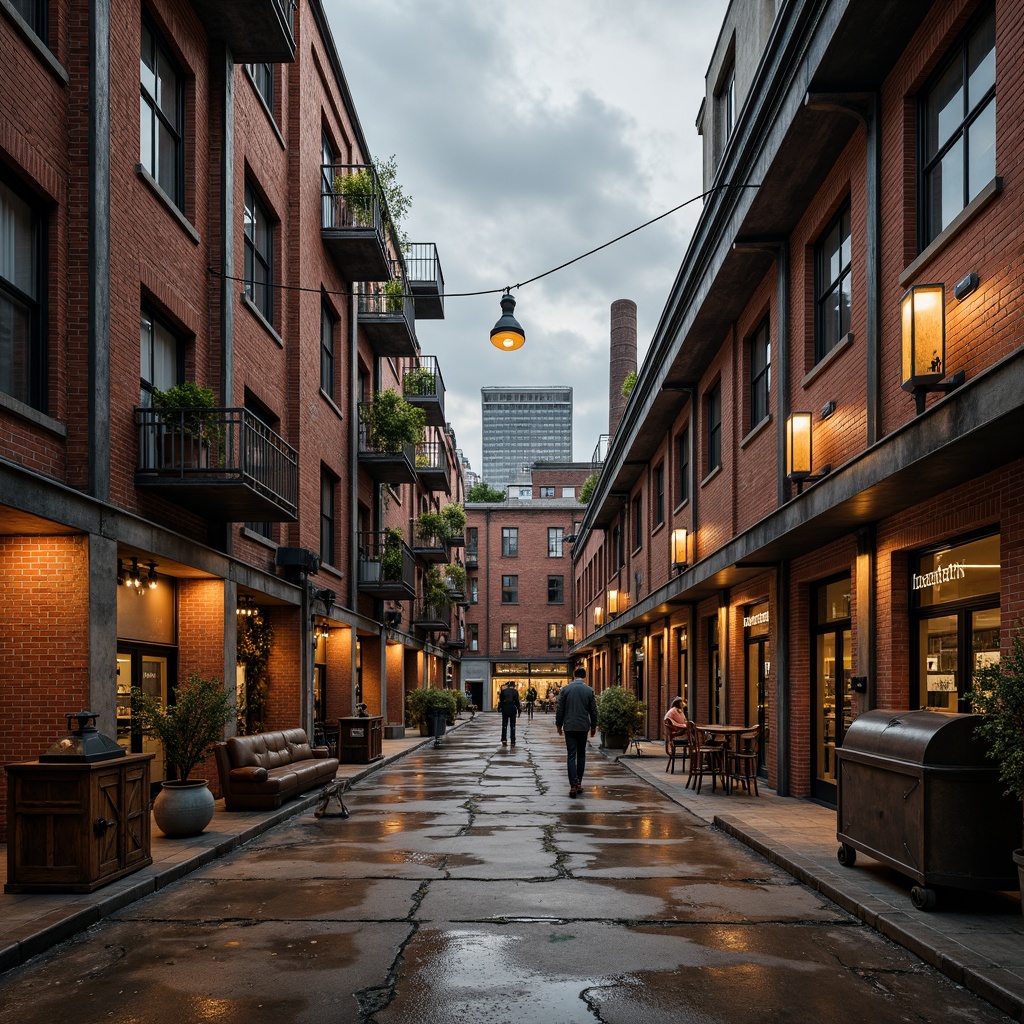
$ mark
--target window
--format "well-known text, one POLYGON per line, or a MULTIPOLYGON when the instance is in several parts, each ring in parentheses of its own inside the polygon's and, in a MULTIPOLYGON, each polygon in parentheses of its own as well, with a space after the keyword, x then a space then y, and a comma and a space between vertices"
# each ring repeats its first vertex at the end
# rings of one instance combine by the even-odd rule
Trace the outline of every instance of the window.
POLYGON ((638 550, 642 547, 643 537, 642 511, 642 505, 641 496, 637 495, 632 502, 632 547, 634 551, 638 550))
POLYGON ((721 397, 721 385, 719 381, 707 394, 705 400, 705 413, 707 437, 707 475, 722 466, 721 439, 722 420, 721 397))
POLYGON ((850 330, 851 272, 850 208, 847 204, 828 227, 816 247, 815 274, 816 314, 815 335, 815 362, 819 361, 831 351, 850 330))
POLYGON ((140 111, 140 163, 179 209, 184 209, 184 90, 182 77, 170 55, 146 20, 142 21, 140 71, 141 90, 140 111))
POLYGON ((656 526, 663 524, 665 520, 664 505, 664 467, 663 464, 655 468, 654 473, 654 522, 656 526))
POLYGON ((563 650, 563 632, 564 628, 561 623, 548 623, 548 651, 563 650))
POLYGON ((921 171, 921 248, 932 241, 995 177, 996 120, 995 115, 995 16, 991 8, 957 43, 922 98, 920 115, 922 164, 921 171))
POLYGON ((469 580, 469 598, 471 604, 478 604, 478 577, 471 577, 469 580))
POLYGON ((548 575, 548 604, 560 604, 564 603, 564 575, 548 575))
POLYGON ((474 652, 479 650, 479 625, 474 623, 470 624, 467 624, 469 650, 474 652))
POLYGON ((518 604, 518 575, 502 575, 501 604, 518 604))
POLYGON ((771 347, 769 331, 769 322, 766 317, 750 340, 750 425, 751 430, 769 416, 771 347))
POLYGON ((502 557, 518 557, 518 528, 512 528, 504 527, 502 530, 502 557))
POLYGON ((321 183, 322 203, 322 227, 333 227, 335 200, 333 186, 335 166, 338 162, 332 143, 326 132, 322 132, 322 179, 321 183))
POLYGON ((33 31, 44 43, 48 40, 47 24, 48 20, 48 0, 13 0, 14 9, 18 12, 33 31))
POLYGON ((623 534, 621 523, 616 523, 613 529, 613 553, 614 563, 612 567, 612 571, 616 571, 624 565, 624 557, 623 534))
POLYGON ((0 390, 26 405, 45 412, 47 397, 46 380, 47 358, 44 323, 45 239, 42 220, 27 202, 17 195, 0 179, 0 390))
POLYGON ((563 487, 561 491, 561 496, 564 498, 576 498, 576 487, 563 487))
POLYGON ((154 389, 164 391, 180 383, 183 378, 183 350, 176 335, 144 305, 140 317, 140 405, 146 409, 152 406, 152 393, 154 389))
POLYGON ((549 527, 547 532, 548 536, 548 558, 559 558, 563 557, 563 548, 564 530, 560 527, 549 527))
POLYGON ((272 323, 273 311, 272 289, 273 273, 273 236, 271 222, 264 207, 258 198, 251 184, 247 182, 245 192, 244 230, 245 236, 244 259, 244 283, 245 293, 268 323, 272 323))
POLYGON ((555 498, 555 486, 543 486, 539 488, 539 498, 555 498))
POLYGON ((678 504, 682 504, 690 499, 690 444, 689 431, 688 427, 683 429, 677 437, 676 442, 678 473, 678 504))
POLYGON ((336 480, 327 470, 322 468, 321 473, 320 539, 320 556, 323 563, 330 565, 335 564, 335 490, 336 480))
POLYGON ((274 65, 270 63, 246 64, 247 69, 260 95, 271 113, 274 111, 274 65))
POLYGON ((735 64, 731 62, 720 79, 721 83, 716 95, 717 105, 719 113, 720 138, 719 153, 723 151, 734 130, 736 117, 736 99, 735 64))
POLYGON ((518 624, 502 624, 502 651, 511 651, 518 650, 518 624))
POLYGON ((333 400, 335 396, 335 358, 334 345, 336 321, 329 307, 323 302, 321 317, 321 350, 320 383, 321 391, 333 400))

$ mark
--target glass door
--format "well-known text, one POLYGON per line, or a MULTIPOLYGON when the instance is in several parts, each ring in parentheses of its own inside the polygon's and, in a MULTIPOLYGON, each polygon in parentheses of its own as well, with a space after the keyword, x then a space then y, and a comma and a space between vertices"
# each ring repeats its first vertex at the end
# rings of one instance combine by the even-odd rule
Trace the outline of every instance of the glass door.
POLYGON ((150 776, 152 784, 157 784, 167 778, 167 766, 162 745, 158 739, 144 735, 132 713, 131 700, 131 690, 136 687, 166 705, 168 700, 168 692, 171 657, 166 654, 158 654, 139 647, 120 647, 117 654, 117 742, 130 753, 151 753, 155 755, 151 765, 150 776))
POLYGON ((814 714, 812 744, 812 795, 831 804, 836 802, 836 748, 840 746, 853 718, 852 694, 850 684, 852 671, 851 596, 850 577, 843 578, 818 586, 814 603, 815 615, 813 701, 814 714))

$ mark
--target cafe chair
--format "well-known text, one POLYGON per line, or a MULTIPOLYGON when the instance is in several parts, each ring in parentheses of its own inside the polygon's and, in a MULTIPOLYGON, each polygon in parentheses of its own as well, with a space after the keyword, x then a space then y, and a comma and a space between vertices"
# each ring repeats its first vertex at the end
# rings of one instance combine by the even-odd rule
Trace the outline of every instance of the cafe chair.
POLYGON ((677 756, 681 759, 681 767, 685 769, 689 753, 689 741, 688 730, 682 729, 678 731, 670 730, 666 732, 665 741, 665 750, 667 757, 665 772, 674 774, 677 756))
POLYGON ((735 746, 728 754, 729 762, 727 776, 731 788, 740 785, 749 794, 752 785, 754 795, 759 796, 757 779, 758 769, 759 729, 752 729, 737 736, 735 746))
POLYGON ((724 756, 724 748, 719 744, 702 743, 700 733, 693 722, 689 722, 687 726, 689 749, 689 772, 685 788, 692 788, 699 794, 705 776, 710 775, 712 782, 712 791, 715 791, 717 778, 722 778, 723 791, 726 787, 724 756))

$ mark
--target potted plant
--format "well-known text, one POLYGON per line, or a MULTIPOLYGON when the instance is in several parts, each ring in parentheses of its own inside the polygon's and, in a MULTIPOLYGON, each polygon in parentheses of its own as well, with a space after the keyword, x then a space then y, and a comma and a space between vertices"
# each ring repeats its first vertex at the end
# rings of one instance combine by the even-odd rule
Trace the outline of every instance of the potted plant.
POLYGON ((428 510, 419 514, 417 521, 418 536, 423 540, 436 539, 442 545, 446 538, 446 525, 443 516, 437 511, 428 510))
POLYGON ((161 740, 167 761, 176 769, 179 779, 164 781, 153 806, 154 820, 163 833, 171 838, 199 835, 213 818, 214 800, 205 780, 191 780, 189 776, 197 765, 211 754, 223 737, 224 726, 236 712, 221 680, 192 673, 185 684, 177 689, 175 704, 167 705, 136 687, 132 691, 133 709, 145 733, 161 740))
POLYGON ((444 569, 444 574, 447 581, 449 592, 449 599, 457 600, 464 595, 467 581, 467 573, 462 563, 454 562, 446 565, 444 569))
POLYGON ((419 396, 430 396, 436 394, 436 377, 433 370, 423 367, 416 367, 406 371, 403 377, 403 390, 406 395, 419 396))
POLYGON ((425 430, 425 412, 407 403, 393 388, 375 392, 374 398, 365 414, 369 443, 372 448, 391 454, 399 454, 406 444, 416 445, 422 443, 425 430))
POLYGON ((446 577, 436 565, 431 565, 424 578, 423 600, 428 609, 437 612, 443 611, 450 604, 451 594, 446 577))
POLYGON ((152 404, 165 428, 164 434, 164 465, 191 467, 204 466, 208 463, 209 447, 220 440, 222 433, 220 417, 211 411, 216 407, 216 395, 210 388, 188 381, 165 390, 152 389, 152 404))
POLYGON ((403 562, 402 539, 401 531, 396 528, 391 527, 384 529, 384 543, 380 561, 380 567, 382 579, 388 582, 396 582, 402 580, 403 562))
POLYGON ((406 693, 406 722, 409 727, 418 727, 422 736, 432 735, 429 730, 431 711, 444 710, 447 725, 454 725, 457 712, 457 698, 454 691, 423 687, 406 693))
POLYGON ((396 277, 384 283, 383 291, 385 298, 385 311, 388 313, 402 313, 404 301, 404 281, 400 278, 396 277))
MULTIPOLYGON (((1006 788, 1005 793, 1024 802, 1024 630, 1013 634, 1009 653, 996 664, 988 664, 974 671, 973 688, 968 695, 972 710, 983 715, 976 728, 981 738, 987 742, 989 757, 998 762, 1000 779, 1006 788)), ((1013 858, 1017 865, 1024 912, 1024 848, 1014 851, 1013 858)))
POLYGON ((440 515, 443 521, 446 539, 450 542, 464 539, 467 518, 463 505, 457 502, 449 502, 440 511, 440 515))
POLYGON ((376 191, 374 175, 371 167, 364 167, 359 170, 346 174, 336 174, 333 185, 335 193, 342 196, 356 226, 363 227, 374 226, 374 199, 376 191))
POLYGON ((602 744, 605 748, 626 750, 633 736, 643 729, 646 712, 646 707, 632 691, 620 686, 615 686, 602 691, 597 697, 598 713, 598 727, 602 735, 602 744))

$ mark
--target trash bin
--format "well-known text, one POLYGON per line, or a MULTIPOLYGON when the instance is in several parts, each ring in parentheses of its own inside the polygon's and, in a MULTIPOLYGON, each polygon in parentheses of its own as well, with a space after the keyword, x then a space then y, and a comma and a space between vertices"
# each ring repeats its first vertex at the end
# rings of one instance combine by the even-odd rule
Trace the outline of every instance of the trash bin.
POLYGON ((853 721, 837 754, 837 818, 838 860, 852 867, 858 850, 897 870, 917 883, 910 892, 916 908, 929 909, 936 905, 935 885, 978 890, 1016 890, 1019 884, 1012 854, 1021 845, 1021 803, 1004 795, 996 764, 987 757, 985 745, 974 731, 979 715, 949 714, 929 710, 909 711, 874 710, 863 714, 853 721))
POLYGON ((439 746, 441 736, 445 735, 447 719, 447 711, 443 708, 432 708, 427 710, 426 716, 429 732, 434 738, 434 746, 439 746))

